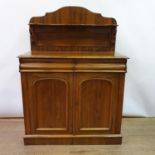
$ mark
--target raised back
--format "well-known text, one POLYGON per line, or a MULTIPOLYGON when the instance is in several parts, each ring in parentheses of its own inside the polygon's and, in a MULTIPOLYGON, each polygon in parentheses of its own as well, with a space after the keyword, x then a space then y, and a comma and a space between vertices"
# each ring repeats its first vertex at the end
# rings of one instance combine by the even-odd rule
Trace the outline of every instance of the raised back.
POLYGON ((43 54, 55 52, 104 52, 108 54, 114 53, 115 45, 116 30, 117 26, 116 20, 113 18, 102 17, 102 14, 94 13, 84 8, 80 7, 64 7, 52 13, 46 13, 46 15, 41 17, 35 17, 31 18, 30 22, 31 44, 32 54, 42 53, 43 54))
POLYGON ((115 25, 117 24, 115 19, 113 18, 108 18, 104 17, 100 14, 98 13, 94 13, 90 11, 87 9, 80 7, 64 7, 59 9, 54 12, 50 13, 46 13, 46 15, 41 17, 35 17, 31 18, 30 23, 31 24, 57 24, 70 25, 74 24, 81 25, 85 24, 96 25, 115 25))

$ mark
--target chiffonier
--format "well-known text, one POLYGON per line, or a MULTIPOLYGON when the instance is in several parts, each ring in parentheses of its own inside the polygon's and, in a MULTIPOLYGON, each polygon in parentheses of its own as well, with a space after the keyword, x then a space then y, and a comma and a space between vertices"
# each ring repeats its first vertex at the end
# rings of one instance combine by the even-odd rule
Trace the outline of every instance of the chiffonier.
POLYGON ((122 56, 115 54, 115 46, 117 23, 115 19, 104 17, 100 14, 92 12, 82 7, 75 7, 64 7, 54 12, 48 13, 44 16, 31 18, 29 25, 30 29, 31 51, 32 52, 19 56, 22 86, 23 106, 24 110, 25 132, 24 141, 25 145, 50 144, 122 144, 121 127, 122 108, 123 102, 124 84, 126 69, 127 57, 122 56))

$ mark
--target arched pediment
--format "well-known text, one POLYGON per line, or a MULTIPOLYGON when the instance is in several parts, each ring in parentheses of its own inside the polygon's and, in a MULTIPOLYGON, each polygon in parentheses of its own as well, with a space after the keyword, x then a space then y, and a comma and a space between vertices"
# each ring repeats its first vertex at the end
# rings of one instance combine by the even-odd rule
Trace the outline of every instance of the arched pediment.
POLYGON ((115 19, 113 18, 103 17, 100 13, 96 13, 92 12, 85 8, 81 7, 78 7, 70 6, 68 7, 64 7, 59 9, 55 11, 50 13, 46 13, 45 16, 39 17, 35 17, 31 18, 30 23, 31 24, 56 24, 69 25, 73 24, 78 25, 82 24, 94 25, 115 25, 117 24, 115 19))

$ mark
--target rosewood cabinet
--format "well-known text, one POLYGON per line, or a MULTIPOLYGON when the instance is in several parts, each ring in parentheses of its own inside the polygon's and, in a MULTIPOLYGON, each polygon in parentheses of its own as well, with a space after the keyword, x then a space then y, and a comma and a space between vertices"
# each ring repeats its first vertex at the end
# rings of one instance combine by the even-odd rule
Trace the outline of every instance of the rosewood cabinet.
POLYGON ((103 17, 99 14, 93 13, 84 8, 76 7, 64 7, 52 13, 49 13, 42 17, 35 17, 30 20, 31 52, 23 55, 19 56, 23 98, 25 129, 24 143, 28 145, 39 144, 121 144, 122 140, 121 131, 121 122, 125 75, 127 58, 114 53, 116 29, 116 19, 103 17))

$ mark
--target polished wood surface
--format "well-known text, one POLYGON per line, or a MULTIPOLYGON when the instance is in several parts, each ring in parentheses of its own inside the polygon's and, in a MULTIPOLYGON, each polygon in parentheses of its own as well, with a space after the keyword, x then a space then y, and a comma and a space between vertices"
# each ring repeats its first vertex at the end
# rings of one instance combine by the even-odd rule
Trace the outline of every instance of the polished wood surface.
POLYGON ((36 54, 40 53, 45 54, 49 54, 55 52, 55 51, 60 52, 64 51, 65 52, 90 52, 88 53, 95 52, 103 52, 110 55, 114 53, 115 47, 115 41, 117 25, 116 20, 112 18, 102 17, 101 14, 94 13, 84 8, 78 7, 64 7, 54 12, 48 13, 42 17, 34 17, 30 20, 30 24, 31 44, 32 54, 36 54))
POLYGON ((29 53, 22 55, 19 57, 20 65, 20 71, 23 72, 108 72, 121 73, 125 73, 127 69, 126 66, 127 60, 128 58, 127 57, 118 55, 112 56, 94 55, 89 55, 83 54, 79 55, 79 54, 72 55, 60 54, 40 55, 33 55, 29 53))
POLYGON ((29 55, 29 56, 20 56, 20 70, 22 78, 23 97, 26 133, 25 140, 25 144, 120 144, 122 137, 120 133, 121 126, 122 106, 123 101, 124 75, 126 71, 126 58, 124 57, 114 58, 116 57, 88 58, 85 59, 77 57, 59 58, 36 57, 29 55))
MULTIPOLYGON (((33 99, 34 98, 34 104, 33 111, 36 115, 34 116, 36 120, 35 133, 41 134, 41 133, 45 134, 45 133, 49 134, 56 133, 72 133, 72 125, 71 127, 72 119, 71 119, 73 114, 68 112, 71 111, 71 103, 70 99, 71 97, 71 93, 72 93, 67 82, 60 76, 60 80, 58 77, 54 77, 54 73, 49 76, 48 74, 40 75, 35 74, 37 75, 30 75, 30 78, 34 76, 38 76, 36 80, 33 84, 33 89, 34 97, 31 98, 33 99)), ((68 80, 72 81, 69 76, 67 76, 68 80)))
POLYGON ((41 17, 32 17, 30 21, 30 24, 39 24, 56 25, 78 25, 80 24, 85 25, 89 24, 90 25, 117 25, 116 19, 112 18, 103 17, 101 14, 92 12, 85 8, 81 7, 76 7, 72 6, 70 7, 64 7, 59 9, 55 11, 50 13, 46 13, 46 15, 41 17))
POLYGON ((27 145, 50 144, 97 144, 122 144, 121 125, 122 108, 123 100, 125 74, 127 70, 126 65, 127 61, 127 57, 114 54, 114 50, 116 33, 116 20, 112 18, 106 18, 98 14, 91 12, 86 9, 78 7, 64 7, 52 13, 48 13, 42 17, 33 17, 30 21, 31 42, 32 52, 19 56, 22 87, 24 113, 25 129, 24 143, 27 145))
POLYGON ((77 94, 76 98, 76 102, 78 103, 76 107, 76 132, 80 134, 97 134, 112 133, 113 123, 115 117, 113 114, 115 110, 114 109, 114 101, 113 101, 116 97, 115 93, 116 94, 118 87, 114 86, 118 83, 118 77, 113 74, 97 73, 79 73, 77 76, 76 81, 77 89, 76 94, 77 94))
POLYGON ((141 155, 154 155, 155 153, 155 118, 123 118, 122 123, 122 129, 123 141, 122 145, 67 145, 51 145, 39 146, 41 145, 35 146, 24 146, 23 143, 24 126, 23 119, 0 119, 0 155, 29 155, 27 154, 34 155, 88 155, 141 155))

